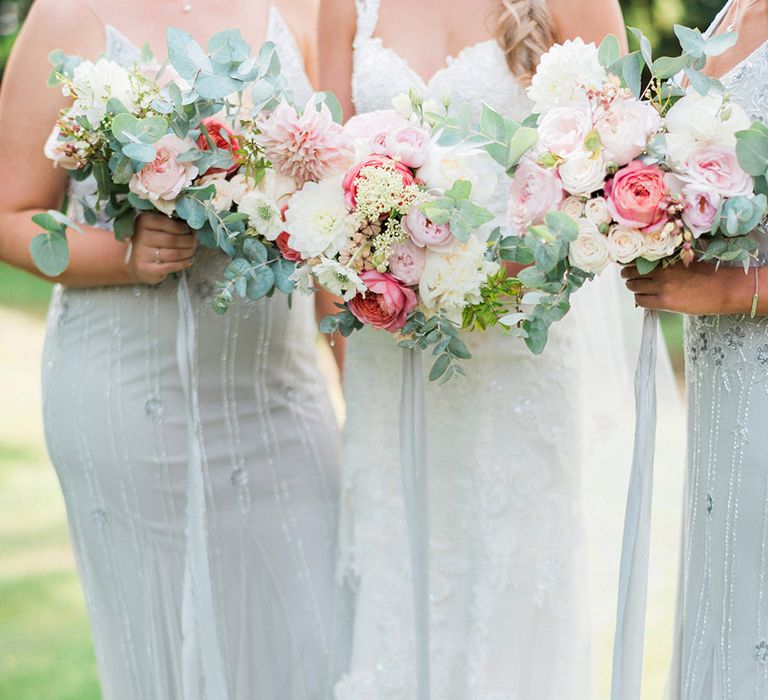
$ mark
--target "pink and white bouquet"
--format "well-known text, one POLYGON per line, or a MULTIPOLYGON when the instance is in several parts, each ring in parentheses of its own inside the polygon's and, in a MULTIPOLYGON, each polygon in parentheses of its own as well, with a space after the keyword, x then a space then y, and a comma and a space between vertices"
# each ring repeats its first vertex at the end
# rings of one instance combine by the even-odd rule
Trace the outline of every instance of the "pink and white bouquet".
POLYGON ((103 58, 93 62, 55 52, 53 80, 73 102, 60 117, 46 145, 46 154, 81 184, 71 190, 76 195, 70 205, 71 217, 55 211, 33 217, 45 230, 30 246, 37 265, 49 276, 59 275, 68 265, 67 227, 78 229, 77 218, 91 224, 111 224, 118 239, 132 236, 137 214, 152 211, 185 220, 203 245, 220 248, 232 258, 214 301, 215 308, 223 313, 236 295, 257 299, 276 290, 292 293, 295 258, 284 244, 283 213, 288 197, 309 178, 323 177, 335 167, 341 168, 352 154, 331 112, 335 107, 331 96, 315 96, 300 116, 287 100, 274 45, 265 43, 256 57, 235 30, 212 36, 205 51, 189 34, 171 29, 168 33, 169 66, 159 67, 145 50, 140 61, 129 68, 103 58))
POLYGON ((404 348, 432 349, 436 359, 430 378, 447 379, 462 371, 457 361, 471 357, 458 331, 474 318, 472 310, 486 303, 498 303, 502 293, 514 294, 489 242, 493 214, 483 207, 495 192, 500 172, 484 149, 469 143, 442 144, 431 128, 419 97, 412 96, 414 108, 409 119, 392 109, 354 117, 344 128, 356 151, 346 172, 306 183, 291 199, 285 215, 288 244, 300 259, 297 275, 306 287, 313 277, 325 289, 344 300, 340 313, 322 320, 322 331, 347 336, 366 325, 392 333, 404 348))
POLYGON ((527 93, 534 103, 537 142, 511 176, 508 204, 508 226, 516 240, 502 243, 512 259, 532 265, 518 276, 527 289, 537 290, 535 308, 513 317, 526 330, 530 348, 538 353, 545 346, 548 327, 568 310, 570 294, 611 263, 634 264, 644 273, 659 265, 688 264, 695 260, 748 262, 757 245, 749 235, 766 215, 765 175, 768 164, 768 131, 760 124, 752 125, 743 109, 731 102, 719 82, 700 73, 707 56, 721 53, 735 41, 733 34, 706 39, 698 31, 675 27, 683 51, 679 57, 652 59, 650 42, 638 31, 641 49, 620 59, 616 38, 608 37, 600 48, 577 39, 554 47, 543 57, 527 93), (646 66, 652 76, 650 85, 641 92, 641 73, 646 66), (682 75, 690 86, 681 88, 682 75))

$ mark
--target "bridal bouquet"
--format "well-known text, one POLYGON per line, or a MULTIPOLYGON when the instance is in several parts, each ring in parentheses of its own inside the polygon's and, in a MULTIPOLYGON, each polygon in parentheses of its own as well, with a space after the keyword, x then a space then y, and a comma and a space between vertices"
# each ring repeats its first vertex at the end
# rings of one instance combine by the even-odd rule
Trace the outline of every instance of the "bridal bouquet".
POLYGON ((306 285, 311 275, 325 289, 344 299, 340 313, 322 320, 321 330, 346 336, 366 325, 392 333, 403 348, 431 349, 436 359, 429 378, 447 380, 463 371, 458 362, 471 356, 459 335, 460 328, 489 325, 501 315, 505 297, 515 295, 518 287, 499 264, 488 224, 495 218, 483 205, 494 194, 499 175, 488 152, 469 142, 441 143, 418 96, 413 94, 405 115, 391 109, 352 118, 344 128, 355 148, 354 158, 346 172, 306 183, 290 200, 285 216, 288 244, 300 260, 297 275, 306 285))
POLYGON ((744 110, 730 101, 720 82, 701 73, 707 57, 718 54, 734 44, 735 34, 706 38, 697 31, 678 26, 674 29, 683 49, 679 57, 653 59, 649 41, 638 31, 641 50, 621 58, 615 37, 608 37, 600 47, 577 40, 556 46, 544 55, 527 94, 533 101, 538 142, 513 174, 509 191, 508 224, 517 241, 509 244, 515 260, 532 266, 520 272, 519 279, 532 293, 527 296, 532 305, 511 320, 522 321, 530 348, 539 353, 546 343, 548 328, 568 311, 570 294, 611 263, 635 264, 642 274, 659 265, 688 264, 695 260, 742 262, 746 266, 758 246, 749 235, 762 220, 766 211, 766 170, 768 166, 768 129, 760 123, 751 124, 744 110), (648 87, 641 90, 641 74, 646 67, 652 78, 648 87), (689 87, 680 87, 684 76, 689 87))
MULTIPOLYGON (((273 122, 289 108, 274 45, 266 43, 255 57, 237 31, 225 31, 212 37, 205 51, 189 34, 171 28, 168 33, 169 65, 159 66, 147 50, 133 67, 125 67, 104 58, 92 62, 54 52, 51 85, 59 86, 73 104, 62 113, 46 145, 46 155, 78 181, 93 177, 95 184, 89 193, 69 205, 80 210, 86 223, 110 222, 118 239, 131 237, 138 213, 154 211, 186 221, 203 245, 220 248, 232 258, 214 303, 222 313, 236 294, 256 299, 278 289, 289 294, 293 289, 294 260, 281 249, 282 207, 302 176, 281 154, 273 122)), ((56 277, 68 264, 67 226, 79 230, 76 221, 58 211, 35 215, 34 220, 46 231, 31 242, 31 252, 36 263, 45 274, 56 277)), ((306 109, 312 127, 322 122, 326 132, 333 132, 321 96, 306 109)), ((317 158, 333 159, 335 151, 317 158)))

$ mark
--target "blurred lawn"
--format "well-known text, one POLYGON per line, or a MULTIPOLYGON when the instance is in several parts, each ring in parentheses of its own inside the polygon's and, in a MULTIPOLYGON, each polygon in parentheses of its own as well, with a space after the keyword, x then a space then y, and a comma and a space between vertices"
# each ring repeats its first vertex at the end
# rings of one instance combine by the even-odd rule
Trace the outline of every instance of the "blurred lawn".
MULTIPOLYGON (((64 507, 56 478, 45 452, 40 417, 39 364, 43 338, 42 321, 51 287, 36 278, 0 265, 0 403, 0 700, 97 700, 99 696, 94 659, 83 601, 69 545, 64 507)), ((648 684, 645 695, 648 700, 657 700, 665 674, 665 654, 661 652, 658 659, 649 657, 648 684)), ((664 331, 680 367, 681 324, 676 316, 664 319, 664 331)), ((651 621, 649 631, 653 650, 656 636, 664 646, 669 629, 667 620, 651 621)), ((607 629, 600 653, 607 663, 610 657, 610 635, 607 629)), ((666 590, 661 597, 670 600, 671 591, 666 590)), ((605 663, 600 676, 607 676, 605 663)))

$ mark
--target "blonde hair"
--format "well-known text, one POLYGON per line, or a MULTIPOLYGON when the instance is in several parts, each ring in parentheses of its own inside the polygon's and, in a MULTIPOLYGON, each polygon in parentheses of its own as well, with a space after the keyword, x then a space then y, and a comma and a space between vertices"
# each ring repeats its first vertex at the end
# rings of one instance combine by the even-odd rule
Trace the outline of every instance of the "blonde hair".
POLYGON ((546 0, 502 0, 502 6, 497 21, 497 39, 505 54, 510 69, 517 79, 524 83, 529 82, 543 53, 547 51, 555 41, 556 34, 554 22, 546 4, 546 0))

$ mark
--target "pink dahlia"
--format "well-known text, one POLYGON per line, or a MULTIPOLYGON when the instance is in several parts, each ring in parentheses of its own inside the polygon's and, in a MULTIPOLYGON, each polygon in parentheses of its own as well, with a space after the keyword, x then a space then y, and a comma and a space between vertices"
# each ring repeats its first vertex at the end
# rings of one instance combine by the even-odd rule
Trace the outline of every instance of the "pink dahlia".
POLYGON ((323 104, 318 110, 312 98, 300 117, 295 108, 282 101, 260 127, 261 133, 258 140, 268 158, 277 171, 296 180, 299 187, 310 181, 317 181, 336 171, 342 171, 348 167, 352 156, 352 147, 345 134, 342 126, 334 122, 328 107, 323 104))

